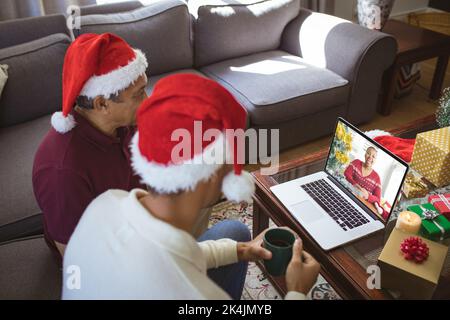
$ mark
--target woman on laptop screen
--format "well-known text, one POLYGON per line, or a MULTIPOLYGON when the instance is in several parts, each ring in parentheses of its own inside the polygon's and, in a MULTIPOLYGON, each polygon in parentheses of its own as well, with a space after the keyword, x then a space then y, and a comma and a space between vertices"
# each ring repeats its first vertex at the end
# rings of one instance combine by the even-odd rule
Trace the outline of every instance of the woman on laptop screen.
POLYGON ((387 220, 400 189, 407 170, 407 165, 392 155, 356 129, 343 121, 339 121, 337 125, 335 136, 331 144, 329 158, 327 159, 326 172, 334 178, 370 210, 385 221, 387 220))
POLYGON ((366 149, 364 158, 364 162, 358 159, 353 160, 346 169, 344 173, 346 180, 351 183, 356 190, 360 194, 362 198, 370 203, 379 204, 381 200, 381 181, 379 175, 373 168, 373 164, 375 163, 377 155, 377 150, 371 146, 366 149))

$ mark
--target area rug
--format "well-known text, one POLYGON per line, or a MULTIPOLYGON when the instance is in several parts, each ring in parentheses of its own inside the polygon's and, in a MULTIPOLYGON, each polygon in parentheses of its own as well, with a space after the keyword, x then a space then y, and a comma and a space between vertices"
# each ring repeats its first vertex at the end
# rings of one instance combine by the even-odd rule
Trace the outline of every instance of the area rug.
MULTIPOLYGON (((277 300, 283 298, 272 285, 265 276, 259 267, 255 263, 250 263, 249 266, 242 296, 242 300, 277 300)), ((220 221, 225 220, 237 220, 247 225, 251 233, 252 232, 253 210, 252 204, 236 204, 226 201, 224 201, 215 206, 212 213, 209 224, 211 226, 220 221)), ((308 299, 317 300, 341 300, 339 296, 331 286, 320 274, 318 280, 307 296, 308 299)), ((270 225, 275 226, 271 220, 270 225)))

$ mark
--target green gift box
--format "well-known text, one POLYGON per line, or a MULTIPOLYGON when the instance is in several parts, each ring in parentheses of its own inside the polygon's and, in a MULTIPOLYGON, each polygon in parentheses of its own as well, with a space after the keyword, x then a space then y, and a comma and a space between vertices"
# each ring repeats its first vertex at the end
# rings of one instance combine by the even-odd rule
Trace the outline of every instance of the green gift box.
POLYGON ((445 239, 450 237, 450 221, 444 216, 440 214, 435 207, 431 204, 427 203, 427 204, 409 206, 407 209, 418 214, 422 218, 422 222, 420 232, 422 236, 430 240, 437 241, 442 241, 445 239))

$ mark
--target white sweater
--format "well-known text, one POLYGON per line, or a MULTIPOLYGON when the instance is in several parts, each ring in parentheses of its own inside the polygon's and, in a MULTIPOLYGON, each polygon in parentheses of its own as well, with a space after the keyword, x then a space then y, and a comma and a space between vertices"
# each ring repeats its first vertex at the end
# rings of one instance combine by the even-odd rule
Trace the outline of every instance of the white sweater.
MULTIPOLYGON (((223 239, 216 241, 206 241, 199 243, 188 233, 152 216, 140 203, 137 195, 147 194, 145 190, 135 189, 130 192, 110 190, 97 197, 86 209, 67 246, 64 257, 63 299, 229 299, 229 295, 207 277, 206 270, 237 262, 236 242, 229 239, 223 239)), ((297 299, 304 299, 304 294, 290 292, 286 298, 297 299)))

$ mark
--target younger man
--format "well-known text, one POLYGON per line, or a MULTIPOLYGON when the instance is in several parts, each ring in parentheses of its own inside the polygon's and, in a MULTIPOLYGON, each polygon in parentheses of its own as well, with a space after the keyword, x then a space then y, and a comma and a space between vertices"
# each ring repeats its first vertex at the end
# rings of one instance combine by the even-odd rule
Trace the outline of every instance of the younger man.
MULTIPOLYGON (((132 166, 150 191, 135 189, 130 192, 118 190, 110 190, 97 197, 87 208, 68 244, 64 259, 63 299, 240 299, 245 278, 247 262, 271 258, 271 253, 261 246, 263 233, 249 242, 248 229, 243 224, 235 222, 224 222, 218 224, 205 233, 200 243, 192 236, 193 229, 199 219, 201 210, 217 202, 222 192, 231 202, 250 201, 254 190, 254 183, 250 174, 242 170, 243 165, 237 161, 244 146, 235 145, 228 134, 230 130, 245 129, 246 113, 229 92, 214 81, 194 75, 180 74, 167 77, 157 83, 152 96, 140 106, 137 117, 138 131, 131 142, 132 166), (230 235, 230 230, 235 230, 234 239, 220 239, 222 235, 230 235), (207 269, 213 269, 214 275, 208 274, 207 269)), ((302 250, 301 239, 294 244, 292 260, 286 272, 286 281, 289 292, 287 299, 303 299, 316 280, 320 266, 309 254, 302 250)))

